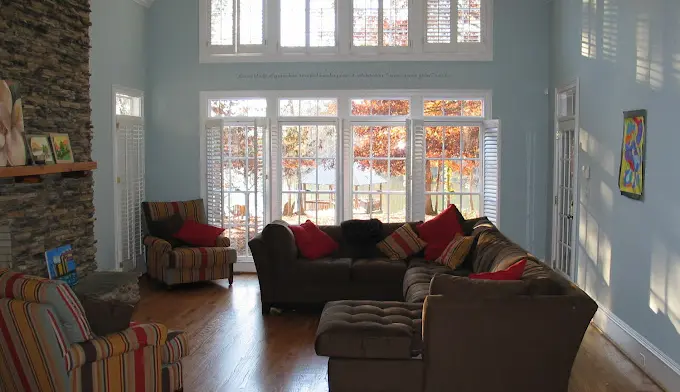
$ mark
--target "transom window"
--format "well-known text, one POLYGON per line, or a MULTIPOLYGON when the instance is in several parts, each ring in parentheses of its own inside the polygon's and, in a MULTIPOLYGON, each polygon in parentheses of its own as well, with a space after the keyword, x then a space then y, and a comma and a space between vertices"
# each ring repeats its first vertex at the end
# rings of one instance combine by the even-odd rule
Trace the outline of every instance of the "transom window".
POLYGON ((488 95, 481 93, 429 95, 425 92, 379 93, 343 91, 315 93, 277 92, 263 93, 204 93, 205 147, 202 153, 205 161, 203 188, 210 224, 227 227, 241 258, 248 258, 247 241, 267 223, 278 218, 295 225, 310 220, 320 225, 332 225, 348 219, 379 219, 384 223, 425 220, 433 218, 451 203, 456 204, 466 218, 486 215, 495 222, 498 216, 499 131, 497 122, 484 121, 490 107, 488 95))
POLYGON ((490 61, 493 56, 493 29, 492 16, 493 0, 224 0, 200 0, 200 57, 201 62, 316 61, 374 61, 379 54, 381 61, 467 60, 490 61))

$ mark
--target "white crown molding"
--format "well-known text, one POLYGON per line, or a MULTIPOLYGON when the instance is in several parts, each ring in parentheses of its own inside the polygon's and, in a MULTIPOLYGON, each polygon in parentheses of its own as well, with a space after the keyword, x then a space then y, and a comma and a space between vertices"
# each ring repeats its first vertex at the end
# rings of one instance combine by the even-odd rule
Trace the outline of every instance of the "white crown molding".
POLYGON ((154 1, 155 0, 132 0, 135 2, 143 6, 148 8, 151 7, 151 6, 154 1))
POLYGON ((593 320, 594 324, 622 351, 639 367, 651 378, 663 387, 670 391, 676 386, 680 384, 680 366, 658 348, 611 312, 610 310, 598 303, 599 308, 593 320))

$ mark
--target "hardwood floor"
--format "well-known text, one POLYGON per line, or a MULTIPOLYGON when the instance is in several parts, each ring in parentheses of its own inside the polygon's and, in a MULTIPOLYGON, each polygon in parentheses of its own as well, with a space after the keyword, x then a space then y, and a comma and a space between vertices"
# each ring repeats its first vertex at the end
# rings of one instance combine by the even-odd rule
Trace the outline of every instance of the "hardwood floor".
MULTIPOLYGON (((255 275, 237 275, 231 288, 226 281, 192 285, 168 291, 145 280, 142 286, 142 300, 136 309, 134 320, 142 322, 154 321, 164 323, 170 328, 184 330, 189 336, 191 355, 184 360, 185 392, 237 391, 258 392, 305 392, 324 392, 328 390, 326 370, 327 358, 315 356, 314 347, 314 336, 318 320, 318 314, 287 313, 283 315, 262 316, 259 301, 259 286, 255 275)), ((627 392, 631 391, 658 392, 663 391, 592 326, 587 333, 573 369, 569 392, 627 392)))

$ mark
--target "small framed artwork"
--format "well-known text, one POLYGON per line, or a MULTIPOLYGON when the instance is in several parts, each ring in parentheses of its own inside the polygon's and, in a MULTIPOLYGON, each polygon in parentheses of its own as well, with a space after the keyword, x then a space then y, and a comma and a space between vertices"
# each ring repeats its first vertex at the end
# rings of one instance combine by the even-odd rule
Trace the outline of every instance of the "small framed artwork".
POLYGON ((26 139, 30 155, 34 164, 54 164, 55 162, 48 135, 32 135, 28 134, 30 135, 26 135, 26 139))
POLYGON ((53 150, 56 163, 73 163, 74 161, 73 154, 68 134, 56 133, 50 133, 49 135, 53 150))

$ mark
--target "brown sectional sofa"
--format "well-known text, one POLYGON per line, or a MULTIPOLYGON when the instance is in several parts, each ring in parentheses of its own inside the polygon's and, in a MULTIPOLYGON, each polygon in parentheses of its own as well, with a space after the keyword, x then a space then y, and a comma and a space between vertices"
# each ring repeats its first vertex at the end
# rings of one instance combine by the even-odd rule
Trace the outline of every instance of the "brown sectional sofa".
MULTIPOLYGON (((485 219, 474 219, 463 224, 466 234, 477 237, 474 250, 456 271, 418 256, 397 262, 389 261, 374 247, 356 247, 344 240, 340 226, 319 227, 341 244, 338 252, 323 260, 299 260, 292 232, 284 222, 272 223, 250 242, 260 282, 263 311, 268 312, 271 306, 285 307, 308 303, 326 303, 318 329, 315 349, 318 355, 329 357, 329 386, 331 392, 470 391, 494 391, 553 392, 567 391, 570 372, 584 334, 597 308, 596 303, 584 292, 506 237, 485 219), (522 259, 528 259, 522 279, 518 281, 469 280, 465 276, 471 273, 500 271, 522 259)), ((386 236, 403 224, 384 224, 382 233, 386 236)))

